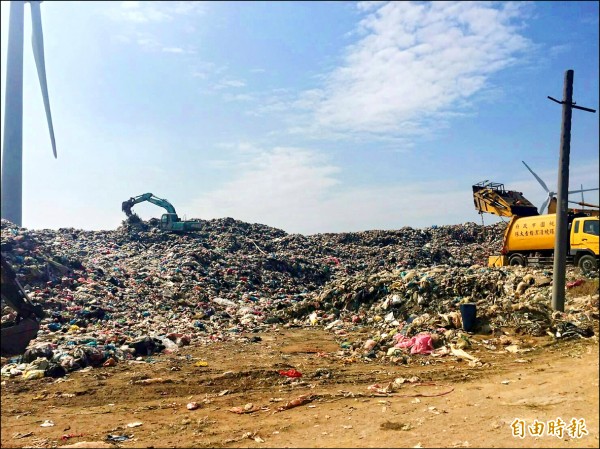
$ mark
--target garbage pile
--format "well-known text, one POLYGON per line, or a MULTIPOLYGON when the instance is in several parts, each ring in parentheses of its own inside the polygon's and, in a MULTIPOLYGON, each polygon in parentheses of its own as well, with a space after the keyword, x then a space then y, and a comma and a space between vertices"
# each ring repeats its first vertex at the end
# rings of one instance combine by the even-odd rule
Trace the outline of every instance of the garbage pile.
MULTIPOLYGON (((346 357, 379 358, 407 362, 408 354, 433 354, 442 355, 458 351, 471 346, 469 335, 465 332, 460 308, 461 304, 474 304, 477 311, 476 332, 490 336, 490 347, 509 345, 513 342, 505 336, 504 330, 513 329, 518 334, 537 337, 548 335, 557 338, 592 337, 598 322, 598 293, 573 300, 567 299, 564 314, 551 308, 551 272, 541 269, 515 267, 491 268, 474 265, 468 268, 444 266, 430 268, 382 272, 371 275, 358 275, 329 283, 316 294, 313 303, 308 301, 294 306, 297 317, 305 316, 304 325, 321 325, 336 332, 342 340, 359 324, 372 330, 367 338, 343 342, 341 346, 346 357)), ((578 279, 567 283, 567 287, 583 285, 586 281, 577 269, 571 268, 568 272, 568 279, 578 279)))
MULTIPOLYGON (((290 234, 272 227, 227 218, 202 221, 202 230, 184 235, 160 231, 157 220, 125 222, 115 231, 86 231, 67 228, 56 230, 27 230, 2 219, 0 247, 33 301, 42 305, 47 313, 37 337, 22 357, 12 359, 2 369, 2 375, 22 375, 26 377, 58 376, 89 366, 111 366, 123 360, 142 360, 157 352, 174 352, 184 345, 230 339, 250 341, 248 334, 283 325, 323 325, 336 333, 355 325, 369 326, 375 332, 367 355, 386 356, 391 343, 430 349, 441 340, 436 337, 429 341, 418 336, 421 330, 460 328, 457 306, 466 299, 478 302, 489 329, 515 324, 534 336, 557 330, 548 306, 548 287, 533 274, 531 280, 517 270, 482 268, 488 256, 500 250, 505 223, 483 226, 472 223, 416 229, 406 227, 399 230, 310 235, 290 234), (392 331, 400 328, 402 339, 392 331)), ((2 322, 14 317, 14 311, 2 305, 2 322)), ((345 349, 356 351, 356 342, 345 344, 345 349)), ((582 333, 580 324, 573 324, 582 333)))

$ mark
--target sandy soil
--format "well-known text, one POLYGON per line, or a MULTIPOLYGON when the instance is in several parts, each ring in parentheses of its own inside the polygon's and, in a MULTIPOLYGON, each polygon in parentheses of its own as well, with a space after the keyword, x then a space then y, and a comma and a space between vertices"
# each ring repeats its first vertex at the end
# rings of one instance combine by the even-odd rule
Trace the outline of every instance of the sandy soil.
POLYGON ((2 383, 1 441, 2 447, 249 447, 599 447, 599 366, 597 338, 556 343, 547 338, 514 341, 530 351, 520 353, 507 352, 503 348, 466 350, 484 361, 483 366, 473 367, 453 357, 419 356, 419 362, 408 365, 388 365, 340 358, 336 354, 340 347, 331 333, 312 329, 286 329, 273 333, 259 334, 262 340, 254 343, 219 342, 209 346, 187 347, 174 354, 153 356, 149 362, 123 362, 116 366, 72 373, 63 382, 47 378, 38 380, 4 379, 2 383), (533 436, 526 430, 524 438, 513 437, 511 424, 516 419, 522 419, 528 427, 537 420, 546 424, 558 418, 566 422, 563 438, 551 435, 533 436), (392 394, 375 393, 367 387, 376 383, 383 387, 398 378, 410 379, 416 375, 420 380, 406 381, 392 394), (585 434, 569 436, 567 428, 573 418, 585 420, 585 434), (280 407, 304 394, 307 403, 278 412, 280 407), (280 375, 279 371, 294 368, 303 374, 301 378, 291 379, 280 375), (129 440, 116 443, 106 442, 107 435, 129 435, 129 440), (231 412, 232 408, 245 406, 256 411, 242 414, 231 412), (197 401, 199 408, 188 411, 186 404, 197 401), (51 420, 55 426, 40 427, 45 420, 51 420), (142 423, 136 427, 126 426, 135 422, 142 423))

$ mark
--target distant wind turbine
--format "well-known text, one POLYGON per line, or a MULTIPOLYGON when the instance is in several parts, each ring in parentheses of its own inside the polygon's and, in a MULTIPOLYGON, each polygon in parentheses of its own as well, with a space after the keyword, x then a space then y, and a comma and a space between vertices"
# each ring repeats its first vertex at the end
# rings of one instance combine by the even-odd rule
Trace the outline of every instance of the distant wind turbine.
MULTIPOLYGON (((23 101, 24 10, 25 1, 11 1, 10 7, 6 81, 3 147, 2 162, 1 191, 1 216, 17 225, 22 226, 22 173, 23 101)), ((29 1, 31 7, 32 27, 32 40, 33 52, 41 88, 54 157, 57 157, 56 147, 49 100, 46 77, 40 5, 41 1, 29 1)))
MULTIPOLYGON (((547 205, 549 207, 551 201, 557 193, 549 190, 546 184, 523 160, 522 162, 525 166, 532 174, 542 187, 546 191, 548 195, 546 199, 539 209, 539 213, 543 214, 547 205)), ((598 188, 587 189, 583 189, 583 185, 581 190, 568 191, 568 194, 578 193, 581 192, 598 190, 598 188)))

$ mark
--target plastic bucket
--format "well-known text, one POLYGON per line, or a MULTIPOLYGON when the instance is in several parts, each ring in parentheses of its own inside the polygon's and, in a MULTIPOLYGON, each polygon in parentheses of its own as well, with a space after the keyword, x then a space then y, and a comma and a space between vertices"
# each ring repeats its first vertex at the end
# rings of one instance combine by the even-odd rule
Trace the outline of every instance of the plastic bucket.
POLYGON ((462 319, 463 329, 469 333, 475 326, 476 320, 476 303, 464 303, 460 305, 460 311, 462 319))

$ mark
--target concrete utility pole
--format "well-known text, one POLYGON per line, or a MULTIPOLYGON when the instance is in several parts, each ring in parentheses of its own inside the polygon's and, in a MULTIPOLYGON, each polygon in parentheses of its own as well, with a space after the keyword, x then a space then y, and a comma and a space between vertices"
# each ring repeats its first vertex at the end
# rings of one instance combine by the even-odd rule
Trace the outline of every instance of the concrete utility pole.
POLYGON ((564 312, 566 266, 567 251, 569 247, 568 212, 568 195, 571 128, 572 108, 595 112, 595 110, 578 106, 572 101, 574 72, 572 69, 565 72, 563 95, 563 100, 559 101, 551 97, 548 98, 562 105, 562 120, 561 139, 558 174, 555 246, 553 274, 552 305, 553 309, 564 312))

